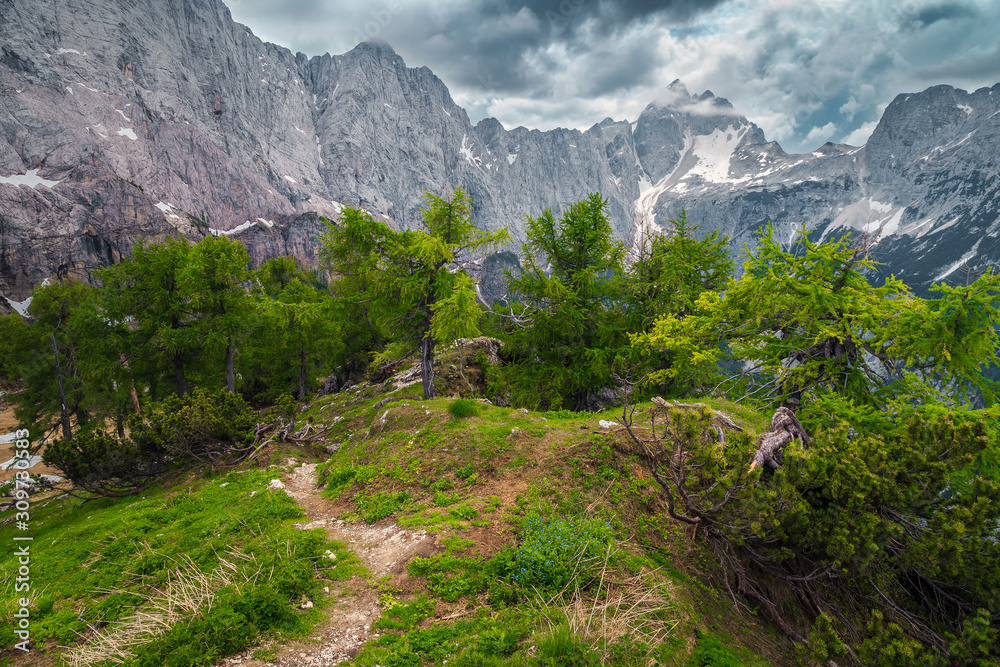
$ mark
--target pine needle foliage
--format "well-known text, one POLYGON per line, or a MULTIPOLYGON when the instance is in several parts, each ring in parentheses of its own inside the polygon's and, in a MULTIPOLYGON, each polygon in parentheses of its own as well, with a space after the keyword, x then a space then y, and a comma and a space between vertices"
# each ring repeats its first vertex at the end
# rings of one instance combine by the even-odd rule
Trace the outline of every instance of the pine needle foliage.
POLYGON ((747 257, 742 278, 730 281, 722 292, 705 291, 697 302, 697 312, 687 317, 669 314, 657 320, 650 331, 632 337, 632 342, 640 351, 670 355, 674 366, 653 374, 653 380, 669 380, 683 373, 709 375, 725 360, 738 360, 744 371, 727 381, 731 391, 738 387, 768 402, 798 406, 811 391, 831 391, 871 405, 913 391, 913 382, 954 389, 960 397, 968 397, 973 389, 992 402, 997 398, 994 383, 983 374, 984 367, 998 363, 1000 276, 988 271, 966 287, 936 286, 937 298, 917 298, 906 285, 892 276, 876 287, 865 274, 874 266, 863 246, 853 246, 848 238, 818 244, 802 234, 791 251, 782 250, 769 226, 762 232, 759 250, 747 257))
POLYGON ((506 229, 491 233, 478 229, 471 219, 472 201, 465 190, 459 186, 449 198, 425 192, 424 229, 397 231, 375 219, 364 209, 345 208, 337 224, 331 224, 324 239, 323 259, 338 277, 334 290, 349 304, 363 305, 365 315, 388 344, 375 357, 376 363, 396 360, 420 347, 424 398, 430 398, 438 394, 433 379, 434 348, 441 343, 449 343, 458 338, 478 335, 482 311, 478 303, 475 282, 461 267, 477 254, 508 240, 506 229))
POLYGON ((596 193, 568 207, 558 222, 549 209, 536 218, 526 217, 527 242, 523 248, 523 270, 519 276, 508 275, 508 287, 512 301, 517 302, 525 324, 513 324, 504 335, 510 364, 495 371, 494 386, 509 390, 516 405, 554 410, 566 407, 578 410, 587 408, 592 395, 613 384, 612 372, 616 359, 627 346, 626 323, 622 311, 624 246, 614 238, 606 212, 607 199, 596 193))

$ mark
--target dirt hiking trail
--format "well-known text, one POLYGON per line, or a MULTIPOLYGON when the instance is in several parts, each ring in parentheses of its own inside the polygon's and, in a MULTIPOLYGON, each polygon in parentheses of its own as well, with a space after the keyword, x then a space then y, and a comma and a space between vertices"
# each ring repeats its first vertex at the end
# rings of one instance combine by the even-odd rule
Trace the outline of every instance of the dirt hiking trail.
POLYGON ((381 615, 378 590, 373 585, 374 581, 389 576, 385 583, 397 589, 408 590, 411 586, 406 565, 413 557, 427 556, 437 551, 437 536, 421 531, 408 531, 389 519, 370 525, 359 523, 345 523, 335 517, 346 508, 343 503, 321 497, 318 487, 317 463, 306 463, 294 468, 283 480, 285 492, 297 501, 309 521, 295 526, 302 529, 324 528, 331 539, 341 542, 354 552, 370 574, 366 577, 357 575, 344 582, 332 582, 324 591, 335 598, 327 612, 327 618, 320 622, 307 637, 279 645, 264 644, 263 648, 274 650, 277 658, 266 662, 252 656, 254 649, 220 662, 227 667, 262 667, 273 665, 284 667, 326 667, 344 662, 356 656, 366 641, 377 637, 370 627, 381 615))

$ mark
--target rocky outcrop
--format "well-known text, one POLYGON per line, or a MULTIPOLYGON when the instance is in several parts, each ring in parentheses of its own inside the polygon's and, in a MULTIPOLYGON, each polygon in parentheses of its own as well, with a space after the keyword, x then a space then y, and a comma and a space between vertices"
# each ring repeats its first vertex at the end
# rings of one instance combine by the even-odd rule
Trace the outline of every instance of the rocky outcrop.
MULTIPOLYGON (((999 197, 997 187, 999 87, 970 94, 944 86, 896 98, 866 148, 827 145, 808 155, 788 155, 724 100, 707 92, 693 96, 677 81, 633 123, 606 119, 585 131, 507 129, 491 118, 474 125, 428 68, 409 68, 386 44, 364 43, 344 55, 308 57, 262 41, 233 20, 220 0, 0 0, 4 22, 0 49, 0 291, 19 302, 43 279, 71 275, 86 280, 92 269, 117 261, 139 239, 181 234, 194 239, 208 233, 234 233, 247 244, 256 263, 285 252, 313 264, 324 215, 334 217, 343 205, 362 206, 399 228, 419 224, 424 191, 440 193, 463 184, 475 200, 474 218, 485 229, 509 228, 515 252, 524 238, 524 215, 560 209, 596 190, 606 195, 616 235, 633 242, 645 231, 663 227, 684 206, 691 220, 730 235, 735 250, 755 242, 755 230, 770 219, 783 240, 805 225, 825 235, 855 229, 883 238, 876 257, 913 283, 951 276, 974 257, 995 264, 999 197)), ((509 267, 517 262, 509 252, 486 263, 509 267)), ((503 288, 483 286, 489 295, 503 288)))

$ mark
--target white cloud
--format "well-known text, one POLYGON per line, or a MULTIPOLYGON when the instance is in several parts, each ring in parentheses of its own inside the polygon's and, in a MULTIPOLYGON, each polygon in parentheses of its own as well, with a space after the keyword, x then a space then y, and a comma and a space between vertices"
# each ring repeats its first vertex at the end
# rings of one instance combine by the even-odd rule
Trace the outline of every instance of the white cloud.
POLYGON ((870 137, 878 123, 877 121, 870 121, 848 134, 841 139, 841 143, 856 146, 864 145, 870 137))
POLYGON ((830 122, 821 127, 814 127, 806 134, 806 142, 813 145, 825 143, 832 137, 837 130, 836 123, 830 122))
POLYGON ((846 116, 848 120, 852 120, 855 114, 862 106, 854 96, 851 96, 839 109, 840 113, 846 116))

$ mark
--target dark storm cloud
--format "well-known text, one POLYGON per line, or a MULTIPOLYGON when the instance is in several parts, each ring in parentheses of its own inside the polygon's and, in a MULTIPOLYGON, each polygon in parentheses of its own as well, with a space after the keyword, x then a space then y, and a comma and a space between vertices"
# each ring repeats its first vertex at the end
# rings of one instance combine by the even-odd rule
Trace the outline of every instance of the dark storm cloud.
POLYGON ((932 5, 916 9, 904 16, 904 27, 911 30, 925 29, 939 22, 974 18, 977 14, 975 8, 963 3, 952 2, 932 5))
POLYGON ((633 120, 650 101, 660 99, 667 84, 679 77, 693 94, 711 88, 790 151, 812 151, 825 140, 864 144, 886 105, 897 95, 944 83, 971 89, 1000 82, 1000 4, 994 0, 675 0, 493 0, 227 0, 235 19, 246 24, 261 38, 310 55, 344 53, 369 37, 387 42, 411 66, 427 66, 441 78, 474 122, 489 115, 508 126, 585 128, 605 117, 633 120))
MULTIPOLYGON (((661 21, 668 25, 682 23, 702 12, 709 11, 723 1, 697 2, 686 0, 659 2, 588 0, 532 0, 525 2, 465 7, 449 12, 446 21, 434 23, 430 6, 403 10, 409 15, 423 15, 417 22, 430 27, 426 31, 394 32, 388 39, 404 57, 409 53, 432 54, 438 66, 433 69, 449 81, 494 95, 511 94, 544 95, 551 92, 550 75, 565 68, 562 54, 575 58, 593 58, 611 38, 637 22, 661 21)), ((600 93, 627 88, 637 82, 648 80, 650 67, 658 62, 653 41, 627 47, 628 53, 610 56, 613 60, 602 71, 617 71, 620 76, 602 76, 596 85, 589 81, 586 88, 600 93), (624 60, 640 55, 644 60, 632 60, 631 69, 635 70, 637 61, 645 71, 630 71, 624 60)))
POLYGON ((595 97, 611 94, 622 89, 628 90, 641 85, 654 85, 657 81, 657 71, 663 60, 654 43, 646 41, 635 40, 597 50, 589 55, 591 64, 590 75, 585 81, 580 82, 579 92, 584 95, 595 97))
POLYGON ((663 18, 672 23, 683 24, 721 4, 727 0, 670 0, 657 2, 624 0, 536 0, 527 2, 504 3, 503 13, 515 12, 525 7, 542 19, 556 33, 568 32, 572 34, 582 19, 598 19, 602 28, 608 32, 612 32, 635 21, 656 17, 663 18))
MULTIPOLYGON (((546 94, 553 91, 547 76, 565 66, 560 59, 549 54, 552 49, 577 57, 586 57, 608 39, 638 22, 655 21, 679 27, 728 0, 529 0, 525 2, 438 3, 389 0, 380 3, 361 0, 334 3, 324 0, 294 0, 285 3, 266 0, 229 0, 235 19, 248 23, 263 38, 312 54, 344 52, 365 39, 374 38, 386 41, 411 64, 425 64, 452 85, 479 90, 485 94, 546 94), (289 35, 296 41, 293 47, 287 43, 289 35)), ((616 71, 625 76, 604 76, 598 85, 588 85, 588 89, 602 92, 619 89, 649 78, 648 72, 629 73, 620 58, 603 70, 616 71)), ((642 53, 649 64, 657 63, 652 42, 628 48, 630 54, 642 53)))
POLYGON ((920 67, 914 74, 916 78, 931 82, 935 82, 943 80, 956 79, 963 81, 990 78, 1000 81, 1000 41, 989 51, 975 51, 950 62, 920 67))

